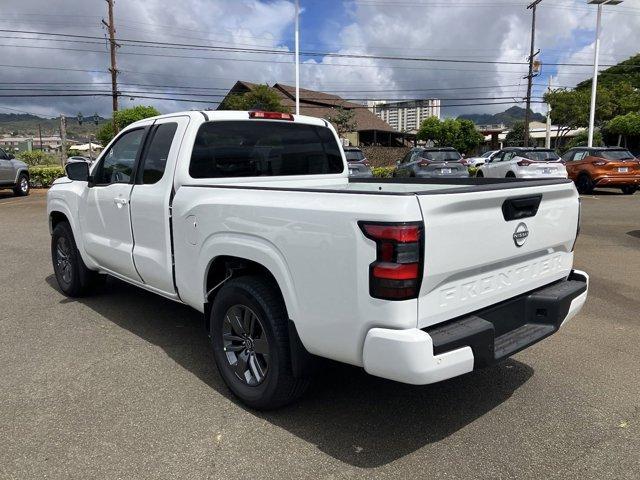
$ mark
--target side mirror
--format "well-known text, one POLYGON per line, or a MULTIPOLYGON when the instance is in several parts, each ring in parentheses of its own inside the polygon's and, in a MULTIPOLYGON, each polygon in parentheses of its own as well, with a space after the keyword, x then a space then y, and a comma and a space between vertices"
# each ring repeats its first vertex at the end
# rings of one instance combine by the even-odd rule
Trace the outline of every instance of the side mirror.
POLYGON ((84 162, 74 162, 66 165, 65 169, 67 176, 70 180, 77 181, 82 181, 89 182, 89 167, 88 163, 84 162))
POLYGON ((11 160, 15 159, 15 155, 11 153, 7 153, 7 157, 10 161, 11 160))

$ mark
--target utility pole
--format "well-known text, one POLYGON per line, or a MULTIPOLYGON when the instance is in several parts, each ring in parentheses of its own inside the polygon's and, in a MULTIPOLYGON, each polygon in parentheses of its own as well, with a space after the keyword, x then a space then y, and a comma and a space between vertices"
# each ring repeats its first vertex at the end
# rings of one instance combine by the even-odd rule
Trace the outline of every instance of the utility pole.
POLYGON ((527 78, 528 82, 524 123, 524 146, 529 147, 529 130, 530 114, 529 114, 531 102, 532 81, 534 76, 533 68, 534 64, 534 58, 537 53, 534 53, 535 43, 535 33, 536 13, 537 5, 543 0, 536 0, 527 6, 527 8, 532 10, 531 42, 530 46, 529 67, 527 78))
POLYGON ((42 133, 41 129, 41 125, 39 122, 38 127, 38 133, 39 137, 40 149, 42 152, 43 148, 42 133))
POLYGON ((117 75, 118 73, 116 61, 116 50, 119 46, 115 40, 115 29, 113 12, 114 0, 106 0, 108 5, 108 15, 109 23, 105 22, 102 18, 102 23, 108 28, 110 48, 110 60, 111 66, 109 70, 111 74, 112 90, 112 118, 114 134, 118 134, 118 130, 116 122, 116 113, 118 110, 117 75))
POLYGON ((63 115, 61 115, 60 120, 60 124, 61 146, 61 164, 64 168, 65 163, 66 151, 66 117, 63 115))
MULTIPOLYGON (((545 148, 550 149, 551 147, 551 107, 550 103, 547 103, 546 126, 545 148)), ((548 79, 548 92, 551 93, 551 76, 548 79)))

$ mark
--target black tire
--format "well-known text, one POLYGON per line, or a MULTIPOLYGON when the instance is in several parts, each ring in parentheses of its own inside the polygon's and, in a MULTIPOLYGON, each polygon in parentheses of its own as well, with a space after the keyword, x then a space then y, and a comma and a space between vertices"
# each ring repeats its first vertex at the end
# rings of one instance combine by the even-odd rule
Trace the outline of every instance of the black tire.
POLYGON ((87 295, 90 291, 98 277, 98 273, 88 269, 84 263, 78 251, 70 225, 66 222, 60 222, 54 228, 51 239, 51 250, 52 260, 55 276, 60 289, 65 295, 72 297, 79 297, 87 295))
POLYGON ((509 171, 508 173, 507 171, 506 178, 516 178, 516 176, 513 172, 509 171))
POLYGON ((478 178, 483 178, 484 176, 482 171, 478 170, 475 175, 478 178))
POLYGON ((18 178, 18 180, 13 190, 15 196, 25 196, 29 195, 30 189, 28 175, 24 173, 21 173, 18 178))
POLYGON ((578 177, 575 183, 577 189, 580 194, 591 194, 594 189, 593 182, 587 173, 581 173, 578 177))
POLYGON ((310 381, 305 378, 295 378, 292 372, 288 325, 288 316, 280 293, 275 285, 264 277, 248 276, 230 280, 224 284, 214 299, 210 321, 210 331, 215 361, 221 376, 228 387, 243 403, 252 408, 260 410, 274 409, 292 402, 302 395, 310 381), (240 319, 241 313, 248 310, 250 318, 244 317, 240 319))
POLYGON ((636 192, 637 188, 636 186, 623 186, 621 189, 623 194, 626 195, 632 195, 636 192))

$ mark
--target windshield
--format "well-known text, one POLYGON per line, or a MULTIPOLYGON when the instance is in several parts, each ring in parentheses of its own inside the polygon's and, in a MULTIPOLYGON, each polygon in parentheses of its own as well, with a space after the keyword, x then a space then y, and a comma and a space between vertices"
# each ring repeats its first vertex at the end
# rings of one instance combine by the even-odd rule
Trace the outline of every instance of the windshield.
POLYGON ((364 153, 358 150, 348 150, 346 151, 345 152, 345 156, 347 161, 360 161, 364 159, 364 153))
POLYGON ((426 151, 421 154, 421 157, 434 162, 457 161, 461 159, 461 155, 456 151, 426 151))
POLYGON ((198 132, 193 149, 189 171, 192 178, 199 178, 306 175, 340 173, 344 167, 338 144, 332 132, 328 128, 298 123, 259 121, 220 121, 203 123, 198 132))
POLYGON ((607 159, 611 160, 615 160, 632 159, 636 157, 632 154, 627 150, 621 149, 623 150, 613 150, 597 151, 596 156, 607 159))
POLYGON ((555 161, 559 159, 559 157, 554 151, 550 150, 537 150, 533 151, 526 151, 521 153, 520 156, 536 161, 555 161))

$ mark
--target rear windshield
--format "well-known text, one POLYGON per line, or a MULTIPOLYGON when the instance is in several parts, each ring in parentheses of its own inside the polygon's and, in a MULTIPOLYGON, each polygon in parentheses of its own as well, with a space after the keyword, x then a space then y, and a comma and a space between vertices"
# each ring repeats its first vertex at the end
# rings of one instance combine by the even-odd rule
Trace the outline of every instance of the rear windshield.
POLYGON ((345 152, 346 160, 349 161, 359 161, 364 159, 364 155, 362 151, 356 150, 346 150, 345 152))
POLYGON ((421 155, 421 157, 435 162, 453 161, 457 161, 461 159, 461 155, 456 151, 424 151, 421 155))
POLYGON ((544 151, 537 150, 533 151, 529 151, 521 152, 519 156, 532 160, 537 161, 554 161, 560 158, 554 151, 550 151, 542 150, 544 151))
POLYGON ((259 176, 276 176, 341 173, 344 167, 339 147, 332 132, 328 128, 303 124, 250 120, 252 121, 228 121, 204 123, 197 132, 188 173, 194 178, 248 177, 259 176))
POLYGON ((616 160, 631 159, 635 158, 633 154, 632 155, 628 150, 610 150, 596 151, 595 156, 611 160, 616 160))

